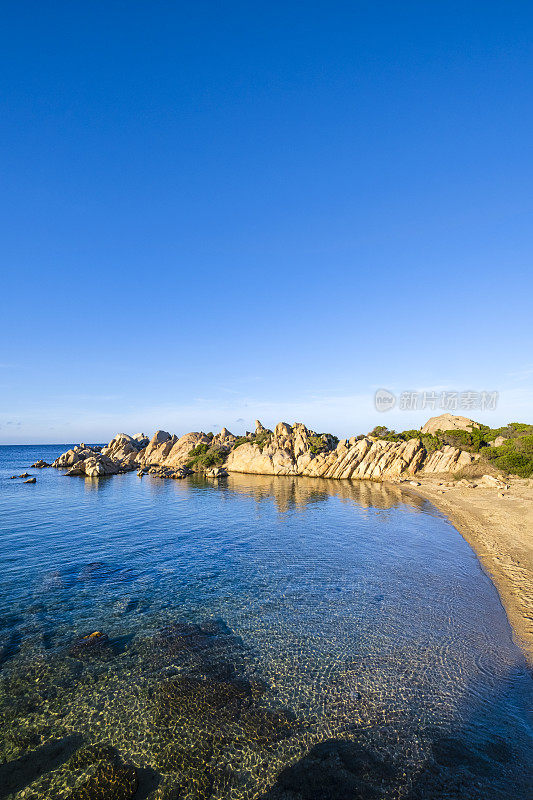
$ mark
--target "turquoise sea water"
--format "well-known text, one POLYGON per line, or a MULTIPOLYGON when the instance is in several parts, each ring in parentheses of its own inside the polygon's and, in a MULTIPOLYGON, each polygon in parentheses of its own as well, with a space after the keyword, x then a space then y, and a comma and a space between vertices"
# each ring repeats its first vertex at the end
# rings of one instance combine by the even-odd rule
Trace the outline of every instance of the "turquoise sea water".
POLYGON ((0 710, 3 718, 0 759, 0 798, 262 798, 292 800, 367 798, 531 798, 532 727, 529 716, 533 683, 494 589, 465 540, 429 504, 374 483, 234 475, 218 483, 197 477, 176 481, 127 474, 104 479, 66 478, 60 471, 27 469, 38 457, 50 461, 68 446, 0 447, 0 710), (38 477, 35 486, 9 477, 25 470, 38 477))

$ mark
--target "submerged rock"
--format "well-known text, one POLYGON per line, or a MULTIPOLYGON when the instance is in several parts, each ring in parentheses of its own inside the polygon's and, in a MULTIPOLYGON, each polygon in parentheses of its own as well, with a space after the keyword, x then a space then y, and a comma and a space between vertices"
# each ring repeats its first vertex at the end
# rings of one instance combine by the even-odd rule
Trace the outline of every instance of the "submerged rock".
POLYGON ((40 469, 49 467, 52 465, 47 462, 41 459, 32 464, 31 467, 40 469))
POLYGON ((378 800, 388 794, 389 783, 394 777, 394 771, 389 763, 357 743, 347 740, 328 740, 316 745, 299 761, 281 771, 274 785, 262 796, 262 800, 323 800, 327 797, 331 800, 378 800))
POLYGON ((35 477, 31 477, 26 480, 24 480, 24 483, 27 484, 34 484, 36 483, 36 479, 35 477))
POLYGON ((284 708, 270 708, 259 705, 252 684, 245 678, 222 679, 186 675, 175 677, 161 683, 154 692, 154 724, 177 731, 189 727, 208 732, 220 739, 228 739, 245 742, 250 745, 264 745, 278 742, 294 734, 297 728, 294 716, 284 708))
POLYGON ((93 659, 108 660, 116 655, 115 651, 107 635, 99 631, 95 631, 77 639, 68 649, 68 655, 72 658, 83 660, 89 660, 93 659))
POLYGON ((70 760, 69 767, 75 771, 89 767, 90 772, 83 782, 70 793, 69 800, 132 800, 136 793, 139 783, 136 769, 132 766, 123 763, 114 749, 108 746, 94 745, 78 750, 70 760))

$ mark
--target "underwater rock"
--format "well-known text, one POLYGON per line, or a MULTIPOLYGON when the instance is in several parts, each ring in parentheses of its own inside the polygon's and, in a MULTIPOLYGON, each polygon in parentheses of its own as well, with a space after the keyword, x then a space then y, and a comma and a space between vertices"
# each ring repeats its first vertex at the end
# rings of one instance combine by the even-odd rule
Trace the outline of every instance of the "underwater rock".
POLYGON ((161 723, 172 720, 177 717, 183 717, 192 720, 199 717, 211 716, 216 712, 227 711, 223 715, 225 719, 236 719, 239 711, 238 706, 251 697, 250 689, 245 681, 221 681, 210 679, 204 679, 191 676, 181 676, 162 682, 154 692, 154 699, 157 721, 161 723))
POLYGON ((109 659, 116 655, 115 651, 106 634, 99 631, 95 631, 77 639, 68 650, 68 656, 82 660, 95 658, 100 659, 109 659))
POLYGON ((210 646, 212 637, 216 635, 202 629, 199 625, 186 623, 175 623, 162 629, 154 636, 152 641, 154 646, 163 650, 169 654, 172 655, 185 651, 199 650, 210 646))
POLYGON ((244 665, 242 659, 243 644, 240 638, 234 635, 223 620, 211 620, 202 624, 188 623, 174 623, 163 628, 140 647, 148 650, 148 657, 155 666, 160 666, 178 661, 189 666, 195 666, 201 673, 220 678, 230 678, 242 672, 244 665))
POLYGON ((387 792, 383 785, 394 777, 394 771, 389 763, 378 757, 366 748, 349 740, 327 740, 315 746, 299 761, 281 771, 274 786, 264 794, 262 800, 341 800, 372 800, 384 797, 387 792))
POLYGON ((20 651, 20 645, 22 638, 20 632, 15 630, 11 632, 7 638, 0 640, 0 667, 8 660, 20 651))
POLYGON ((294 715, 290 712, 282 708, 266 708, 256 705, 251 705, 242 710, 237 723, 242 735, 237 736, 250 744, 266 745, 272 743, 276 743, 295 734, 297 730, 297 725, 294 715))
POLYGON ((296 724, 294 716, 283 708, 266 708, 258 705, 251 684, 244 678, 221 680, 191 676, 179 676, 162 682, 153 693, 155 725, 177 729, 195 727, 203 732, 210 730, 218 740, 242 741, 251 746, 276 743, 296 733, 296 724))
POLYGON ((111 574, 115 571, 114 568, 104 562, 97 561, 85 565, 79 572, 77 578, 80 581, 95 582, 99 583, 103 582, 110 577, 111 574))
POLYGON ((116 751, 112 746, 103 744, 92 744, 81 748, 75 752, 68 762, 68 767, 73 771, 83 770, 92 765, 97 763, 102 760, 113 761, 117 760, 117 755, 116 751))
POLYGON ((134 766, 124 764, 112 748, 95 746, 85 748, 71 759, 71 764, 74 769, 83 767, 87 762, 91 764, 95 763, 95 768, 85 781, 71 792, 68 800, 132 800, 138 788, 138 777, 134 766))

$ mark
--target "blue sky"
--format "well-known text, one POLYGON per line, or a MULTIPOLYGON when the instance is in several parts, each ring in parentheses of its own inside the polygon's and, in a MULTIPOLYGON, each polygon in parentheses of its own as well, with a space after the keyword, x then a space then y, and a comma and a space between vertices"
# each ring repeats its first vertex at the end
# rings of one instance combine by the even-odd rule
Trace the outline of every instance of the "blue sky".
POLYGON ((214 429, 224 424, 239 433, 259 417, 268 426, 283 418, 346 436, 383 423, 400 430, 422 424, 431 410, 375 412, 374 390, 499 391, 497 410, 470 414, 492 424, 533 419, 532 278, 533 9, 527 2, 270 2, 105 2, 23 2, 2 5, 0 146, 2 305, 0 328, 0 442, 103 441, 118 431, 214 429))

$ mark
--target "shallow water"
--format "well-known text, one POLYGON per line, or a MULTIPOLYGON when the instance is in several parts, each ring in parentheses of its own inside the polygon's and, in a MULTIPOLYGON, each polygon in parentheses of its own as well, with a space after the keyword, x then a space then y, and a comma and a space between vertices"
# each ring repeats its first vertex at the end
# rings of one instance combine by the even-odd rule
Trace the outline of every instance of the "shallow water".
POLYGON ((41 457, 51 462, 66 446, 0 447, 0 706, 4 719, 0 759, 0 798, 256 798, 530 798, 531 725, 527 715, 533 684, 495 591, 466 542, 430 504, 377 484, 235 475, 218 483, 193 477, 180 482, 127 474, 106 479, 67 478, 55 470, 27 470, 38 477, 35 486, 8 479, 41 457), (96 630, 105 635, 83 640, 96 630))

